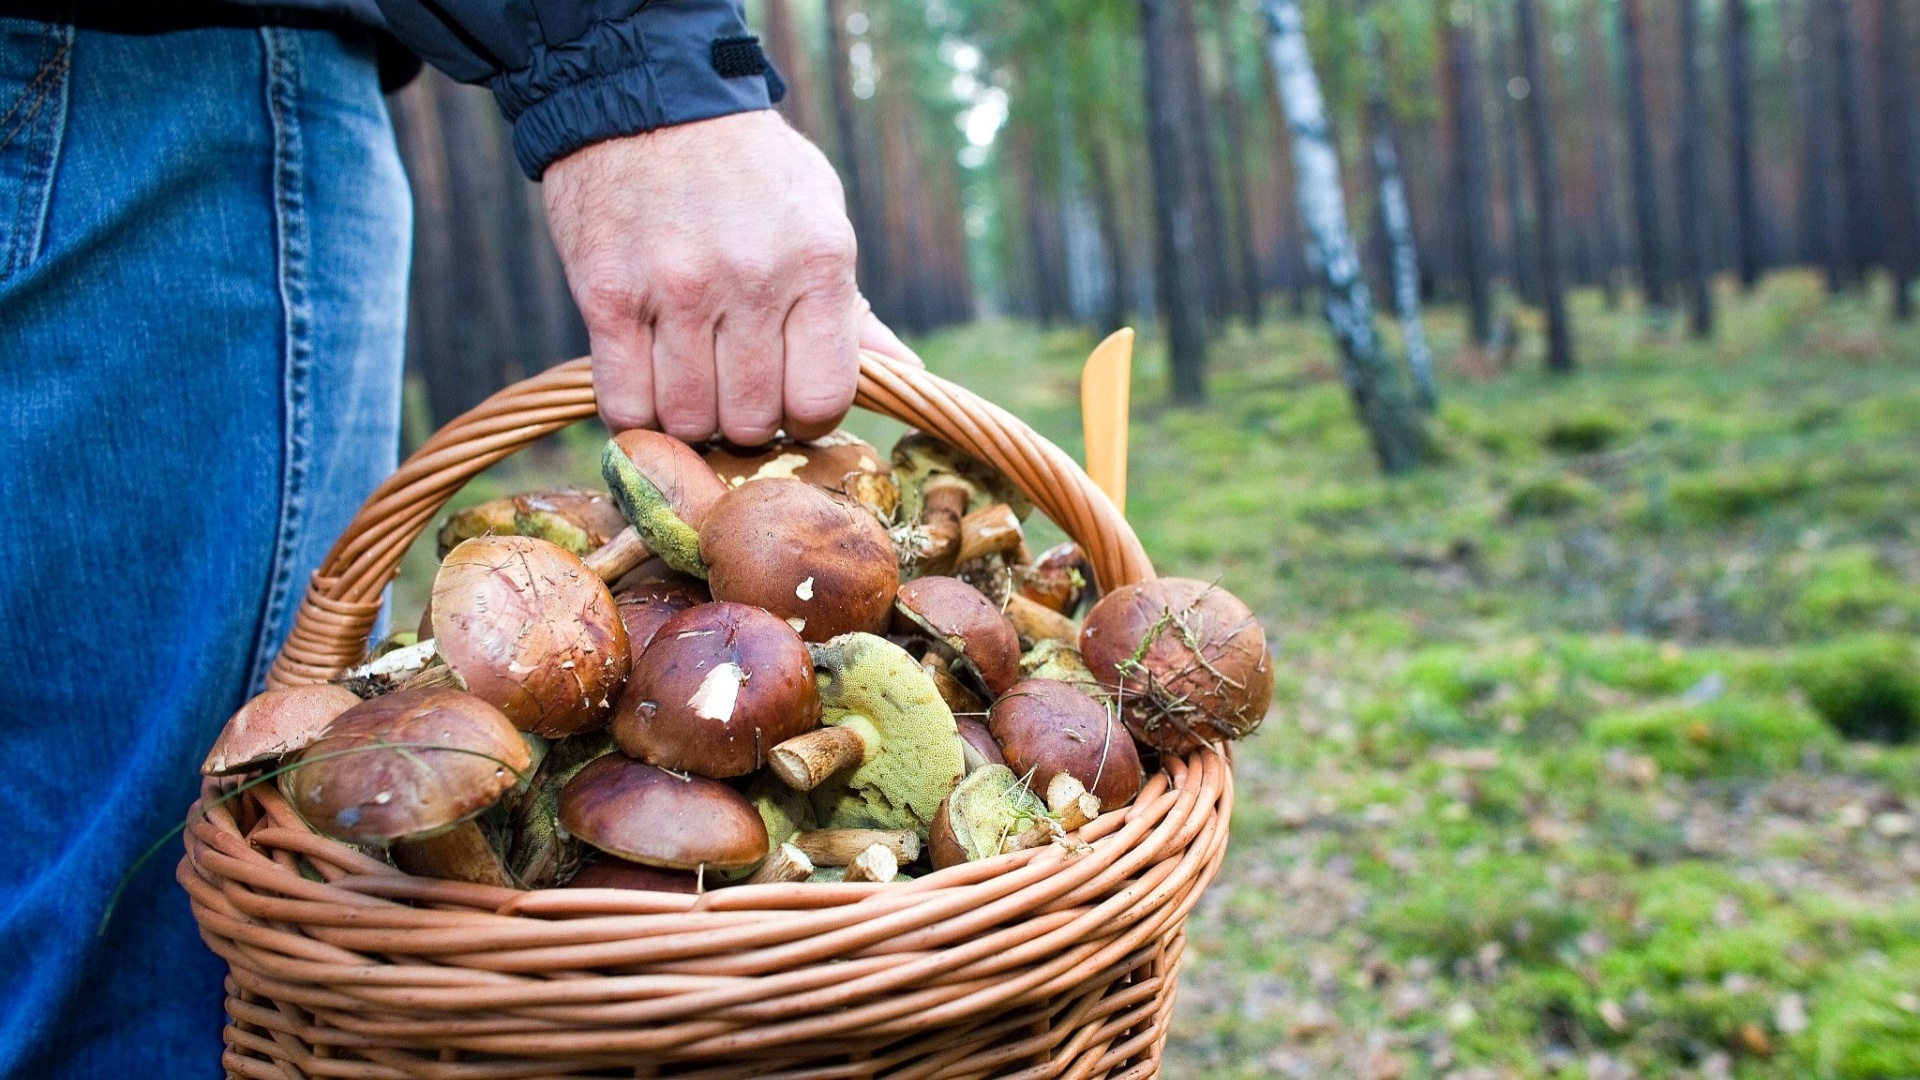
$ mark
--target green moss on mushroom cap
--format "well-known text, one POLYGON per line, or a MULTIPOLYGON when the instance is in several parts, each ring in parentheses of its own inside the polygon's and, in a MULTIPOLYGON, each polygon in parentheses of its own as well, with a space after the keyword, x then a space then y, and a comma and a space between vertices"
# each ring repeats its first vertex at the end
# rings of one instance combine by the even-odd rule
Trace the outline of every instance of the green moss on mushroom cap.
POLYGON ((466 821, 488 807, 521 780, 531 764, 531 750, 501 711, 471 695, 449 690, 400 690, 358 705, 339 715, 297 758, 278 783, 290 803, 315 830, 347 843, 382 845, 428 837, 466 821))

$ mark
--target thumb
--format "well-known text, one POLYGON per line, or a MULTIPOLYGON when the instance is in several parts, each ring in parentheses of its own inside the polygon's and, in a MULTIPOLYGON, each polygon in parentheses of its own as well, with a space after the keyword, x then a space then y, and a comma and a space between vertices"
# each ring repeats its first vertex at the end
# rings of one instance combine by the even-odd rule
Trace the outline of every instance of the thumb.
POLYGON ((858 302, 864 310, 860 320, 858 344, 861 349, 872 351, 915 367, 924 369, 926 365, 923 360, 872 312, 870 304, 862 296, 858 302))

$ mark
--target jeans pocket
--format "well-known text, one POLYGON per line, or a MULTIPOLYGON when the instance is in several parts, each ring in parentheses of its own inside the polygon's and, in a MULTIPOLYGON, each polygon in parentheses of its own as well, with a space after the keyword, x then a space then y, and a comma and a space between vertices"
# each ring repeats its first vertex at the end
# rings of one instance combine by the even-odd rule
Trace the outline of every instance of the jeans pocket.
POLYGON ((66 122, 67 94, 74 36, 73 25, 0 17, 0 285, 33 263, 42 249, 55 172, 66 122))

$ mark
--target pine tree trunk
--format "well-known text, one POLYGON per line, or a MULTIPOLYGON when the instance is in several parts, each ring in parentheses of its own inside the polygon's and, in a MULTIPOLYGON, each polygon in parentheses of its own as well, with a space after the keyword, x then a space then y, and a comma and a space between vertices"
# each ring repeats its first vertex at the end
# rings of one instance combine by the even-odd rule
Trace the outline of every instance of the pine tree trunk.
POLYGON ((1834 104, 1830 96, 1830 28, 1823 16, 1824 0, 1808 0, 1804 10, 1807 40, 1813 45, 1808 59, 1802 63, 1799 92, 1802 145, 1802 240, 1806 258, 1822 267, 1827 293, 1838 294, 1845 286, 1841 257, 1840 211, 1834 191, 1838 168, 1838 139, 1833 129, 1834 104))
POLYGON ((1321 280, 1325 315, 1340 348, 1344 380, 1383 471, 1396 473, 1420 466, 1434 457, 1434 448, 1424 417, 1412 402, 1403 379, 1382 348, 1374 326, 1371 301, 1347 220, 1336 152, 1329 136, 1324 99, 1311 63, 1297 0, 1262 0, 1269 27, 1268 54, 1291 133, 1300 217, 1308 232, 1310 257, 1321 280))
POLYGON ((1906 26, 1902 11, 1908 0, 1878 0, 1877 81, 1878 116, 1882 154, 1882 202, 1886 209, 1885 245, 1894 319, 1905 322, 1912 317, 1911 281, 1916 271, 1916 221, 1913 142, 1917 135, 1913 116, 1911 75, 1905 62, 1906 26))
POLYGON ((1227 176, 1233 213, 1232 246, 1235 257, 1236 297, 1242 317, 1248 327, 1257 327, 1261 318, 1262 286, 1255 247, 1256 239, 1251 207, 1251 182, 1249 172, 1249 134, 1247 129, 1245 100, 1236 71, 1233 22, 1240 12, 1234 0, 1222 0, 1217 13, 1218 44, 1223 68, 1222 104, 1228 142, 1227 176))
POLYGON ((1542 60, 1535 0, 1516 0, 1517 24, 1523 71, 1529 87, 1526 103, 1537 222, 1537 269, 1541 298, 1548 319, 1548 369, 1559 373, 1571 372, 1575 363, 1562 283, 1557 196, 1558 185, 1547 83, 1542 60))
POLYGON ((787 94, 777 108, 795 129, 815 140, 821 138, 822 126, 816 94, 813 57, 800 24, 793 12, 793 0, 764 0, 764 33, 769 56, 786 84, 787 94))
POLYGON ((1624 247, 1619 216, 1612 81, 1607 63, 1607 41, 1600 21, 1604 0, 1589 0, 1583 10, 1583 47, 1587 55, 1586 79, 1591 100, 1585 102, 1592 148, 1594 226, 1597 244, 1594 254, 1608 309, 1612 310, 1618 303, 1618 274, 1623 261, 1624 247))
POLYGON ((1866 268, 1874 260, 1872 194, 1865 157, 1866 151, 1861 133, 1862 115, 1854 57, 1856 48, 1846 0, 1827 0, 1825 18, 1832 42, 1831 99, 1836 106, 1834 122, 1843 192, 1844 231, 1840 263, 1847 283, 1856 287, 1864 282, 1866 268))
POLYGON ((1761 242, 1759 212, 1754 173, 1754 127, 1752 90, 1749 0, 1725 0, 1723 23, 1728 112, 1729 147, 1735 225, 1734 234, 1736 263, 1742 288, 1750 292, 1758 283, 1761 267, 1761 242))
POLYGON ((1446 34, 1446 83, 1452 145, 1451 174, 1455 212, 1454 229, 1459 266, 1466 292, 1470 342, 1478 347, 1490 344, 1493 334, 1491 271, 1492 239, 1483 80, 1480 68, 1473 6, 1464 4, 1446 4, 1448 20, 1446 34))
POLYGON ((1102 320, 1103 330, 1109 333, 1127 324, 1129 271, 1116 194, 1106 141, 1096 136, 1089 145, 1090 169, 1096 217, 1108 263, 1108 287, 1102 320))
POLYGON ((1189 182, 1197 200, 1200 263, 1207 320, 1223 317, 1235 308, 1234 270, 1230 260, 1212 115, 1201 60, 1201 51, 1193 0, 1162 0, 1170 6, 1175 59, 1180 81, 1180 103, 1183 110, 1189 182))
POLYGON ((1683 272, 1688 283, 1690 310, 1689 333, 1696 338, 1709 338, 1713 333, 1712 258, 1711 216, 1706 202, 1702 138, 1709 121, 1701 92, 1699 64, 1699 0, 1677 0, 1679 27, 1681 106, 1678 111, 1675 138, 1675 165, 1680 191, 1679 209, 1682 234, 1683 272))
POLYGON ((1620 25, 1623 102, 1628 133, 1636 235, 1643 298, 1648 307, 1658 309, 1667 305, 1667 288, 1660 236, 1661 228, 1653 144, 1646 102, 1643 42, 1645 21, 1642 0, 1620 0, 1620 25))
POLYGON ((1180 90, 1176 32, 1171 22, 1175 0, 1139 0, 1145 68, 1143 83, 1148 117, 1148 150, 1153 182, 1153 201, 1157 230, 1155 280, 1168 348, 1173 397, 1181 403, 1199 403, 1205 400, 1206 340, 1204 326, 1204 299, 1201 292, 1198 201, 1188 182, 1189 170, 1183 149, 1188 141, 1181 136, 1187 117, 1180 90))
POLYGON ((1420 294, 1420 266, 1404 178, 1400 164, 1377 31, 1369 20, 1362 25, 1362 54, 1366 65, 1369 142, 1379 186, 1379 199, 1385 235, 1391 252, 1391 280, 1416 404, 1429 413, 1435 409, 1438 401, 1433 371, 1432 356, 1422 321, 1420 294))
POLYGON ((859 134, 845 20, 845 8, 841 0, 824 0, 824 16, 827 27, 830 96, 839 155, 838 159, 849 216, 859 240, 859 275, 863 287, 872 288, 887 279, 886 263, 881 255, 881 232, 862 166, 859 134))
POLYGON ((1495 95, 1499 110, 1503 184, 1508 220, 1507 238, 1509 270, 1514 292, 1527 303, 1537 302, 1534 277, 1527 248, 1526 208, 1522 175, 1519 122, 1513 93, 1515 41, 1495 23, 1497 66, 1495 95))

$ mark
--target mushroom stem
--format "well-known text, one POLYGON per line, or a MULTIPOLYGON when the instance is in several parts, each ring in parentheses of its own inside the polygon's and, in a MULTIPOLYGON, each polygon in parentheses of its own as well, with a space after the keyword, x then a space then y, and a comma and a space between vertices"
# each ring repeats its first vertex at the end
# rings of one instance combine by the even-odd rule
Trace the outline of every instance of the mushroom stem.
POLYGON ((630 525, 624 528, 605 544, 584 557, 583 562, 603 581, 611 585, 651 557, 651 553, 640 538, 636 529, 630 525))
POLYGON ((819 728, 778 744, 768 752, 769 769, 782 781, 797 790, 812 790, 834 774, 861 763, 866 758, 867 746, 864 736, 849 728, 836 726, 819 728))
POLYGON ((1004 611, 1014 626, 1020 638, 1030 644, 1051 639, 1070 643, 1078 641, 1079 630, 1068 617, 1015 592, 1008 597, 1004 611))
POLYGON ((914 832, 905 830, 845 829, 820 829, 799 832, 788 841, 807 856, 817 866, 848 866, 868 848, 877 844, 887 847, 901 864, 918 860, 921 848, 919 837, 914 832))
POLYGON ((925 538, 925 545, 920 555, 920 569, 922 573, 944 573, 958 562, 958 553, 962 537, 963 518, 971 495, 971 485, 956 476, 936 476, 928 480, 924 490, 920 526, 925 538))
POLYGON ((1070 832, 1083 826, 1099 815, 1100 801, 1086 789, 1083 783, 1065 771, 1055 774, 1047 786, 1046 801, 1049 809, 1056 817, 1061 830, 1070 832))
POLYGON ((885 844, 875 843, 866 848, 848 863, 842 880, 847 883, 891 882, 898 872, 898 860, 892 850, 885 844))
POLYGON ((965 515, 960 522, 957 563, 966 563, 990 554, 1007 554, 1024 546, 1024 538, 1019 519, 1006 503, 997 503, 965 515))
POLYGON ((807 881, 814 871, 814 864, 802 850, 791 843, 783 843, 774 850, 746 880, 745 884, 767 884, 807 881))
POLYGON ((430 838, 394 844, 391 851, 395 865, 411 875, 510 888, 517 887, 485 834, 475 820, 468 820, 430 838))

